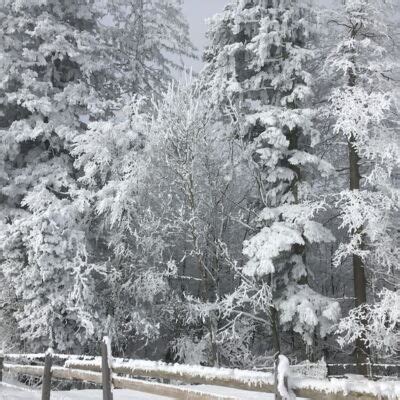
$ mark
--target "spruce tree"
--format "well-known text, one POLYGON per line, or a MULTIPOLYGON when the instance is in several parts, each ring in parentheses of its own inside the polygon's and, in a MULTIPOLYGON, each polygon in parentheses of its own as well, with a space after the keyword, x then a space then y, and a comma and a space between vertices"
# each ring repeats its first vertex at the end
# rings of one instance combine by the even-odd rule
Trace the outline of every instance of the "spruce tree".
POLYGON ((313 126, 314 113, 311 109, 313 77, 305 66, 313 61, 311 11, 302 0, 263 0, 257 1, 232 1, 225 10, 211 21, 209 35, 212 42, 206 53, 207 66, 204 72, 212 77, 218 90, 215 97, 223 103, 231 104, 236 111, 240 131, 237 136, 247 144, 247 161, 255 176, 258 192, 251 206, 257 215, 252 221, 256 232, 245 242, 243 251, 249 260, 239 272, 242 284, 229 299, 229 309, 234 310, 236 305, 250 308, 258 321, 264 320, 271 334, 275 351, 281 351, 280 331, 291 331, 299 334, 306 344, 311 346, 318 328, 321 336, 325 337, 340 314, 338 304, 316 293, 310 286, 309 273, 306 257, 307 248, 312 244, 333 241, 333 235, 316 220, 316 215, 323 207, 323 202, 313 196, 314 176, 327 176, 332 167, 318 157, 313 149, 319 140, 319 133, 313 126), (248 297, 245 301, 240 299, 246 292, 248 297))
POLYGON ((107 62, 98 56, 102 49, 96 29, 96 21, 100 16, 91 1, 2 1, 0 8, 0 22, 2 27, 0 42, 1 68, 1 156, 3 168, 1 187, 2 226, 1 231, 1 271, 16 294, 18 306, 14 314, 22 337, 28 344, 36 347, 52 345, 61 350, 70 349, 83 343, 98 331, 99 314, 96 310, 95 276, 102 273, 90 261, 90 249, 86 247, 85 216, 87 203, 78 186, 71 151, 73 140, 83 130, 88 117, 106 111, 106 105, 99 89, 109 76, 107 62))

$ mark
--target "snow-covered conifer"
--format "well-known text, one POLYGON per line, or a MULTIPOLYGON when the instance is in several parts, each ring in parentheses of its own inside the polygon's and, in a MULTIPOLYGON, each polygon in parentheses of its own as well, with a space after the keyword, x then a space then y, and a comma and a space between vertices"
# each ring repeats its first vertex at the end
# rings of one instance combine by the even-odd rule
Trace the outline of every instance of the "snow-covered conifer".
POLYGON ((124 77, 122 91, 124 93, 136 93, 147 96, 151 96, 155 93, 160 95, 162 90, 166 90, 175 73, 184 69, 185 57, 195 57, 195 49, 189 38, 189 28, 182 11, 182 0, 107 0, 107 9, 109 16, 104 20, 108 23, 106 29, 108 40, 109 50, 115 57, 124 77))
POLYGON ((90 1, 13 1, 3 0, 0 5, 0 21, 2 28, 0 35, 1 80, 0 92, 2 119, 0 135, 2 165, 1 192, 1 272, 15 291, 19 304, 15 317, 22 334, 28 345, 45 346, 51 345, 62 350, 83 344, 89 336, 95 338, 99 316, 96 311, 95 276, 100 277, 103 271, 92 264, 90 252, 86 245, 86 222, 84 217, 87 205, 85 194, 80 191, 76 181, 76 174, 70 152, 74 138, 81 132, 88 115, 92 117, 104 112, 107 105, 101 93, 103 84, 109 79, 108 63, 98 55, 102 50, 96 29, 98 10, 90 1))
MULTIPOLYGON (((331 172, 331 166, 322 160, 312 150, 319 140, 319 134, 313 125, 314 112, 309 107, 313 93, 312 89, 313 79, 306 66, 313 60, 311 11, 303 1, 287 0, 259 1, 231 1, 224 11, 211 20, 209 35, 212 41, 205 56, 208 62, 204 73, 214 78, 219 89, 217 98, 239 110, 237 118, 241 127, 239 135, 246 142, 250 156, 247 162, 251 167, 257 182, 258 198, 252 205, 258 216, 252 220, 257 232, 244 242, 244 253, 249 260, 241 271, 242 281, 254 302, 248 305, 257 318, 261 315, 271 328, 275 349, 279 351, 280 346, 279 333, 280 329, 297 332, 308 345, 312 345, 317 329, 324 338, 339 315, 338 304, 312 290, 308 281, 309 270, 306 259, 307 246, 314 243, 331 242, 333 235, 316 220, 317 214, 323 207, 323 203, 313 197, 313 176, 325 176, 331 172)), ((244 305, 240 297, 247 296, 241 288, 230 300, 231 309, 236 303, 244 305)), ((244 302, 251 303, 248 296, 244 302)))

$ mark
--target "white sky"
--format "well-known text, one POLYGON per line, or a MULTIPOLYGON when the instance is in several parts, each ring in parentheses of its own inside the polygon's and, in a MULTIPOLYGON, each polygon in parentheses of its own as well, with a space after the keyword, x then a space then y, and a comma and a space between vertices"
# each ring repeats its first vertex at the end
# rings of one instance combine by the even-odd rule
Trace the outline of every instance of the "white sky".
POLYGON ((205 37, 206 27, 205 20, 216 13, 223 11, 224 7, 228 2, 228 0, 184 0, 184 4, 183 9, 190 26, 190 32, 192 41, 199 51, 199 60, 187 60, 188 67, 192 67, 194 71, 198 72, 201 68, 202 65, 201 58, 203 50, 207 42, 205 37))

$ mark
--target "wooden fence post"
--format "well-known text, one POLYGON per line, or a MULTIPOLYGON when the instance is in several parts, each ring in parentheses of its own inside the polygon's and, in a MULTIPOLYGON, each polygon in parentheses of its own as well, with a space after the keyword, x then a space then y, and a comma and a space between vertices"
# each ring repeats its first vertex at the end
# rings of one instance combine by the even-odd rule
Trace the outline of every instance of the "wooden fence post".
POLYGON ((279 357, 279 353, 276 353, 274 357, 274 381, 275 391, 274 396, 275 394, 275 400, 282 400, 282 397, 278 388, 278 373, 279 357))
POLYGON ((45 363, 42 382, 42 400, 50 400, 51 386, 51 377, 52 373, 51 371, 53 359, 53 354, 51 349, 49 349, 46 353, 45 359, 45 363))
POLYGON ((103 400, 113 400, 113 396, 111 384, 112 384, 112 375, 111 377, 112 372, 109 363, 109 359, 111 358, 111 354, 109 354, 109 340, 106 336, 101 343, 102 365, 102 380, 103 396, 103 400))
POLYGON ((373 378, 372 364, 371 361, 370 357, 367 357, 366 361, 367 365, 367 374, 368 378, 372 380, 373 378))

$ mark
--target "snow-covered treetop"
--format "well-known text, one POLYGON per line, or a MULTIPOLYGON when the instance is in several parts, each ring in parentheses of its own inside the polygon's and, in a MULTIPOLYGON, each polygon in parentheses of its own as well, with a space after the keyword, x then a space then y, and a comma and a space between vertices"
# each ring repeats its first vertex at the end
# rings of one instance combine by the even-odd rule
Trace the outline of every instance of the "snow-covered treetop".
MULTIPOLYGON (((310 56, 309 50, 305 48, 304 42, 309 35, 310 27, 309 22, 304 18, 307 8, 303 3, 299 6, 298 2, 292 0, 282 1, 231 1, 222 13, 218 14, 209 20, 209 27, 208 36, 211 42, 210 47, 206 51, 205 58, 210 64, 206 69, 214 70, 225 83, 225 89, 232 93, 243 92, 247 93, 247 97, 254 98, 255 92, 261 97, 260 91, 264 91, 268 102, 272 93, 270 89, 276 88, 285 89, 292 91, 293 85, 299 83, 291 79, 293 74, 300 74, 304 85, 308 83, 309 76, 302 67, 302 62, 310 56), (280 56, 285 54, 286 58, 293 58, 292 62, 280 64, 280 56)), ((293 91, 288 101, 294 102, 297 96, 304 98, 309 92, 303 84, 303 94, 300 86, 296 89, 297 95, 293 91)), ((278 98, 278 105, 282 99, 278 98)))
POLYGON ((338 73, 348 78, 350 73, 358 82, 366 85, 382 85, 384 89, 390 84, 388 79, 393 73, 398 72, 399 68, 392 36, 393 31, 396 25, 393 19, 394 2, 383 0, 346 0, 343 6, 336 10, 329 12, 329 23, 338 28, 336 32, 338 39, 335 43, 335 47, 327 58, 325 67, 330 71, 338 73))
POLYGON ((334 118, 333 133, 349 141, 362 161, 360 191, 342 191, 338 196, 337 205, 342 208, 342 228, 346 228, 351 235, 351 241, 347 245, 341 244, 335 258, 335 264, 339 265, 349 254, 356 254, 366 260, 368 256, 375 270, 379 266, 384 270, 389 271, 391 267, 398 264, 398 253, 391 221, 393 214, 399 207, 399 191, 393 174, 400 166, 400 142, 398 135, 399 88, 397 79, 400 69, 397 50, 392 41, 393 22, 391 12, 393 3, 379 0, 347 0, 342 7, 330 13, 329 20, 336 28, 338 40, 330 52, 325 63, 325 71, 335 77, 335 88, 333 89, 327 114, 334 118), (365 234, 370 245, 359 248, 365 234))
POLYGON ((105 28, 109 48, 116 58, 116 62, 122 73, 130 75, 121 89, 123 93, 130 92, 146 95, 154 92, 160 95, 161 89, 166 89, 176 70, 184 70, 184 57, 195 57, 195 49, 189 38, 189 28, 182 11, 182 0, 105 0, 109 20, 105 28))

